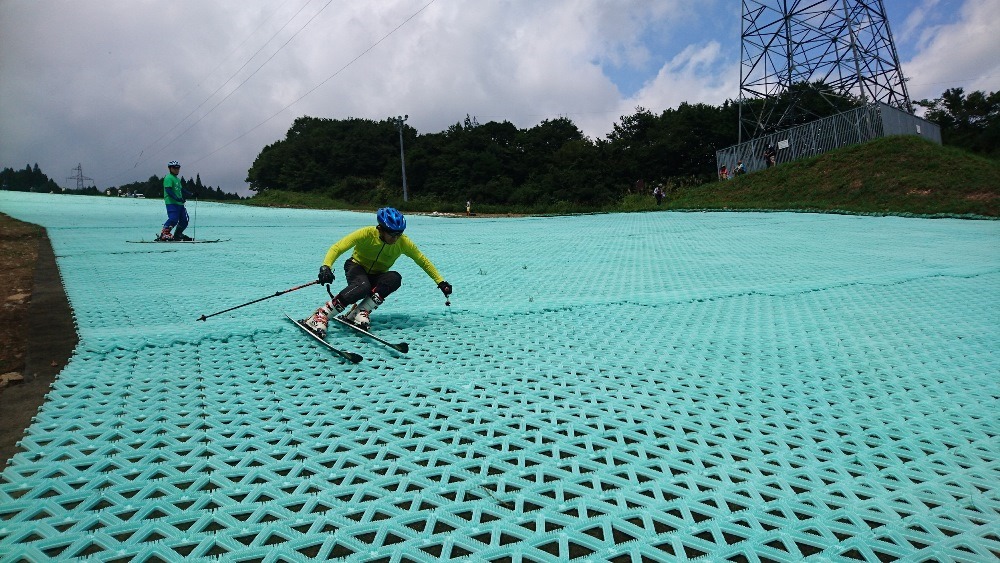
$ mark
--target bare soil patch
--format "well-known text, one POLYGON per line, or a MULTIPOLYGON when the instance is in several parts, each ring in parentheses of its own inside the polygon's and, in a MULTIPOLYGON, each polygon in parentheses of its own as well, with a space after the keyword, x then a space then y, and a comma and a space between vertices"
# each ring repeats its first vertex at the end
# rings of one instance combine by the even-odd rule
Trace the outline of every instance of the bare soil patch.
POLYGON ((17 221, 5 215, 0 214, 0 373, 23 372, 26 346, 26 332, 24 328, 28 310, 30 293, 33 286, 34 271, 37 260, 37 248, 44 231, 39 226, 17 221))
POLYGON ((62 285, 51 244, 43 228, 19 221, 0 213, 0 376, 0 471, 18 450, 17 443, 42 404, 51 384, 71 355, 78 341, 71 309, 62 285))

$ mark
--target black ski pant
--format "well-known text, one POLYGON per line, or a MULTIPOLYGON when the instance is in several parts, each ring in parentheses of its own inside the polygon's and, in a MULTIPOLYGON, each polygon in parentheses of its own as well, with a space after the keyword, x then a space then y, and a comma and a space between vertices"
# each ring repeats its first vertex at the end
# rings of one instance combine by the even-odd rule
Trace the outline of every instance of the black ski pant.
POLYGON ((344 265, 345 274, 348 284, 337 296, 340 303, 346 306, 354 303, 371 295, 373 288, 383 300, 393 292, 400 288, 402 280, 401 275, 397 272, 393 271, 377 274, 368 274, 364 267, 349 258, 344 265))

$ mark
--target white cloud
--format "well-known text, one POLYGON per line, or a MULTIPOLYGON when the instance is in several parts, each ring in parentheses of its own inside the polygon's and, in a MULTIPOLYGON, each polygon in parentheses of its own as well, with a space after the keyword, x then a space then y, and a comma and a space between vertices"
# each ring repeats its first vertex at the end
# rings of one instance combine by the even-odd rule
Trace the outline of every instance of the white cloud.
POLYGON ((937 7, 941 0, 923 0, 922 2, 916 3, 912 3, 906 18, 898 28, 890 23, 891 27, 894 32, 896 42, 902 41, 906 42, 914 40, 923 30, 928 19, 937 7))
POLYGON ((947 88, 962 87, 968 92, 979 90, 990 92, 1000 90, 1000 42, 997 26, 1000 21, 1000 0, 965 0, 955 22, 926 29, 917 54, 909 60, 902 62, 904 76, 909 79, 908 88, 911 99, 936 98, 947 88))
POLYGON ((655 79, 646 85, 634 98, 624 101, 624 105, 632 107, 641 106, 651 110, 675 107, 683 102, 720 104, 727 99, 734 99, 739 89, 739 66, 737 61, 726 61, 720 43, 713 41, 702 45, 690 46, 665 64, 660 70, 655 79))

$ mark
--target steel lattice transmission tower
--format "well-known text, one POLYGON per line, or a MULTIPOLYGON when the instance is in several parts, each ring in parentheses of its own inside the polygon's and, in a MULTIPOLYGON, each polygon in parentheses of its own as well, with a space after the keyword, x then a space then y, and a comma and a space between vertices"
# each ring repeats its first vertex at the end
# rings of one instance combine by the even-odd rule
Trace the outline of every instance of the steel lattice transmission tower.
POLYGON ((882 0, 742 0, 740 110, 740 142, 790 126, 796 112, 795 101, 785 94, 794 84, 823 82, 834 94, 853 97, 867 103, 882 102, 912 114, 913 110, 899 63, 882 0), (776 103, 783 94, 785 103, 776 103))
POLYGON ((86 182, 94 183, 94 179, 84 176, 82 170, 82 163, 79 163, 77 167, 73 168, 72 171, 76 173, 74 176, 67 177, 66 179, 76 181, 76 191, 82 191, 86 186, 86 182))

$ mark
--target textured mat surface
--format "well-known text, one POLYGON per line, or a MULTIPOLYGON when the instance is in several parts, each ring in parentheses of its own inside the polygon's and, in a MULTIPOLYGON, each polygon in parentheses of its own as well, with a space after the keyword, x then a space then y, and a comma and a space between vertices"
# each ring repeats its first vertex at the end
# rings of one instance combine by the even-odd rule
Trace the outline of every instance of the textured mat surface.
POLYGON ((233 239, 216 245, 130 245, 124 241, 152 237, 165 217, 161 202, 0 192, 0 211, 47 227, 79 326, 80 343, 0 479, 0 560, 91 559, 106 561, 230 560, 235 561, 432 561, 462 558, 479 561, 662 561, 672 558, 743 561, 844 560, 982 561, 1000 558, 1000 222, 791 214, 662 213, 497 220, 410 216, 408 232, 455 287, 451 308, 424 273, 403 257, 397 265, 405 284, 373 317, 373 329, 390 340, 411 343, 406 357, 332 326, 329 341, 366 356, 360 364, 345 363, 301 335, 281 313, 307 315, 326 297, 316 286, 196 323, 195 318, 310 281, 330 243, 372 220, 368 214, 247 208, 200 203, 196 237, 233 239))

